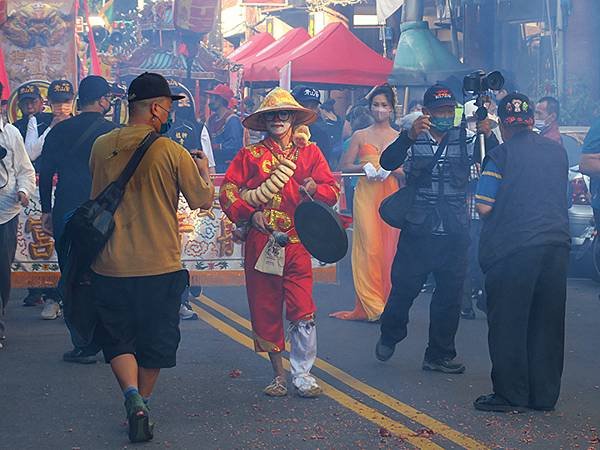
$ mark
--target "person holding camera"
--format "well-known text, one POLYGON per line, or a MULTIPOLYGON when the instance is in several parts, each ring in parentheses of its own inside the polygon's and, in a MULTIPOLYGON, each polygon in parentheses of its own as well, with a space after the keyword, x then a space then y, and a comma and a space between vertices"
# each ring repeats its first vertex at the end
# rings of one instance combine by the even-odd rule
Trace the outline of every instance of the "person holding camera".
MULTIPOLYGON (((94 341, 101 345, 105 359, 110 365, 123 393, 129 428, 129 439, 133 442, 149 441, 154 437, 147 402, 153 391, 161 369, 174 367, 180 338, 179 315, 181 296, 188 283, 188 272, 182 268, 179 229, 177 214, 180 193, 185 197, 190 209, 209 209, 213 204, 214 188, 210 180, 208 158, 199 150, 192 155, 184 148, 167 137, 158 137, 149 147, 127 184, 121 201, 114 215, 115 229, 92 265, 91 285, 98 322, 94 341)), ((167 80, 159 74, 145 72, 132 81, 128 90, 129 123, 126 127, 117 129, 97 139, 93 146, 89 164, 93 178, 90 198, 96 198, 120 176, 142 142, 154 133, 167 134, 172 122, 171 113, 173 102, 184 97, 172 94, 167 80)))
MULTIPOLYGON (((477 161, 474 156, 475 140, 471 132, 467 138, 466 131, 454 126, 457 102, 450 89, 442 85, 434 85, 426 91, 423 101, 423 115, 417 118, 410 129, 401 133, 397 140, 386 149, 381 158, 382 168, 392 171, 403 165, 408 186, 415 191, 414 199, 408 207, 392 268, 392 289, 381 318, 381 336, 376 346, 376 357, 383 362, 389 360, 394 352, 396 344, 406 337, 410 308, 432 272, 437 283, 430 304, 429 342, 422 365, 422 369, 450 373, 463 373, 466 366, 456 361, 455 336, 458 328, 464 280, 466 275, 469 234, 467 215, 467 192, 471 166, 477 161)), ((490 122, 484 121, 478 125, 479 131, 485 134, 488 148, 495 146, 497 142, 491 131, 490 122)))
POLYGON ((559 395, 564 353, 564 325, 570 240, 568 216, 567 191, 569 165, 565 149, 558 143, 533 132, 534 118, 534 105, 525 95, 512 93, 506 96, 499 105, 500 127, 504 143, 488 152, 484 162, 476 196, 477 208, 483 222, 480 244, 480 263, 485 275, 489 332, 488 336, 492 370, 493 393, 479 397, 473 404, 477 410, 503 412, 522 411, 526 408, 547 411, 554 408, 559 395))
MULTIPOLYGON (((11 289, 11 266, 16 252, 18 223, 19 214, 22 207, 28 207, 29 199, 36 189, 36 178, 33 166, 27 154, 21 134, 17 128, 7 123, 0 117, 0 349, 5 338, 5 326, 3 320, 6 306, 9 300, 11 289)), ((0 97, 3 87, 0 83, 0 97)))

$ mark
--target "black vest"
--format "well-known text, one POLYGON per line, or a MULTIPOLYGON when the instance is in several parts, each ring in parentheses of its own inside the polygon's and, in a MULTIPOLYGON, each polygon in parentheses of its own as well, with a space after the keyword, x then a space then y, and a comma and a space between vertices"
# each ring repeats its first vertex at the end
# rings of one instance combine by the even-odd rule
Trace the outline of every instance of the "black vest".
POLYGON ((473 137, 465 139, 465 145, 460 145, 460 128, 454 128, 448 131, 447 145, 443 162, 436 165, 431 175, 424 170, 430 163, 435 152, 432 142, 427 134, 422 133, 411 147, 409 156, 404 166, 408 184, 417 185, 416 197, 413 205, 407 214, 405 226, 403 230, 411 234, 425 235, 438 232, 437 230, 443 229, 443 234, 463 235, 468 233, 467 191, 470 168, 473 163, 473 137))
POLYGON ((570 246, 567 193, 569 165, 566 152, 562 146, 531 131, 526 131, 515 136, 507 142, 491 150, 486 158, 494 161, 502 174, 502 180, 491 215, 484 220, 480 240, 480 263, 485 273, 496 262, 524 248, 545 245, 570 246))

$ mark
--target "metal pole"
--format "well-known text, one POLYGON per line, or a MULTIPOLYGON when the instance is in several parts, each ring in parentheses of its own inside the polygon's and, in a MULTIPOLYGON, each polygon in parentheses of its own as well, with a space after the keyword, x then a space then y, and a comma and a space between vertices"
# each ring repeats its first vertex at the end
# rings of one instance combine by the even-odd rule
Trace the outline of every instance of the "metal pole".
POLYGON ((561 102, 564 100, 565 79, 565 64, 564 43, 565 37, 564 22, 563 9, 561 3, 563 3, 559 0, 557 3, 557 14, 556 19, 557 23, 556 28, 556 57, 557 83, 558 97, 561 102))
POLYGON ((409 95, 409 86, 405 86, 404 90, 403 109, 403 115, 409 114, 408 113, 408 109, 409 95))
POLYGON ((483 133, 479 135, 479 142, 480 152, 481 162, 482 164, 484 160, 486 155, 485 136, 483 133))

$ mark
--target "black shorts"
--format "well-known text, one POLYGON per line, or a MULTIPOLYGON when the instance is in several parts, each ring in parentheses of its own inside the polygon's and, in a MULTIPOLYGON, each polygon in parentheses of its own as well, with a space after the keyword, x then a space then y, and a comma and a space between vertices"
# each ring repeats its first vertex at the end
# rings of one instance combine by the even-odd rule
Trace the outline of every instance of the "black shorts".
POLYGON ((132 277, 108 277, 94 274, 92 283, 93 297, 99 320, 94 339, 102 348, 106 362, 110 362, 115 357, 124 354, 134 354, 140 367, 149 368, 167 368, 176 366, 176 352, 180 341, 179 320, 179 311, 182 293, 188 283, 189 276, 186 270, 154 276, 132 277))

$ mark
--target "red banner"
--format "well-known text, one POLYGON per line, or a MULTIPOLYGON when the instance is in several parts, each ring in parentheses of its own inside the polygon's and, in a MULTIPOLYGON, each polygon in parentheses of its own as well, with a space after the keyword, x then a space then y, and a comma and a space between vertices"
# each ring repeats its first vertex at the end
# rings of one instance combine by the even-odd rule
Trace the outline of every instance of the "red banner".
POLYGON ((212 31, 217 16, 218 0, 175 0, 174 5, 174 24, 176 28, 198 33, 207 33, 212 31))

